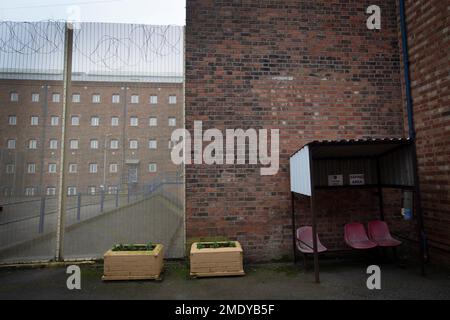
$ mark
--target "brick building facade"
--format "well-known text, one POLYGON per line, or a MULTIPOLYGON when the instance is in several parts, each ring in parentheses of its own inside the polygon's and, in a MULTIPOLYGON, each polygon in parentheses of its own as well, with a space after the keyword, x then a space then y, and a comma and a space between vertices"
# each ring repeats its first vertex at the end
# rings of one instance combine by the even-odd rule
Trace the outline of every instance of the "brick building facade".
MULTIPOLYGON (((193 0, 187 2, 186 50, 186 128, 192 131, 194 121, 202 119, 204 129, 213 128, 223 129, 280 128, 280 170, 276 176, 260 176, 259 165, 187 165, 186 170, 186 225, 188 238, 223 236, 241 241, 249 260, 265 260, 278 258, 291 253, 292 235, 288 160, 291 153, 311 140, 405 136, 397 1, 384 1, 377 3, 382 9, 382 30, 368 30, 366 9, 374 1, 307 1, 299 0, 277 1, 231 0, 227 1, 193 0)), ((425 150, 448 149, 448 136, 444 131, 448 123, 448 58, 443 52, 435 63, 419 62, 420 57, 432 56, 429 51, 423 51, 426 32, 423 19, 415 19, 411 30, 422 34, 413 44, 411 50, 416 99, 426 91, 427 99, 419 98, 416 107, 421 179, 424 183, 424 203, 426 214, 437 222, 448 221, 448 152, 441 157, 425 150), (442 108, 443 115, 434 114, 426 103, 434 97, 433 103, 446 102, 447 108, 442 108), (436 127, 424 130, 430 117, 437 123, 436 127), (425 77, 425 67, 436 73, 436 77, 425 77), (434 191, 436 179, 442 180, 441 188, 434 191), (443 73, 435 69, 441 64, 446 64, 443 73), (429 139, 434 141, 433 146, 424 146, 429 139)), ((319 232, 323 241, 331 249, 344 248, 343 225, 351 220, 364 222, 378 217, 377 196, 375 190, 322 192, 317 195, 319 232)), ((388 193, 386 215, 396 231, 415 232, 413 225, 400 223, 400 193, 388 193)), ((444 5, 430 4, 418 1, 415 10, 412 1, 407 1, 408 13, 412 18, 417 10, 435 6, 441 15, 449 15, 444 5)), ((297 222, 310 225, 307 199, 297 199, 297 222)), ((436 224, 429 237, 448 241, 448 232, 436 224)), ((434 19, 436 24, 446 23, 442 17, 434 19)), ((436 38, 443 42, 445 37, 438 34, 436 38)), ((440 32, 449 32, 442 25, 440 32)))
POLYGON ((416 131, 418 160, 425 228, 429 241, 430 255, 432 259, 450 263, 450 117, 450 62, 449 58, 450 46, 450 31, 449 27, 450 11, 448 2, 436 0, 423 1, 413 0, 406 0, 405 5, 408 30, 408 37, 411 83, 416 131))
MULTIPOLYGON (((175 129, 183 126, 183 85, 181 78, 176 81, 148 82, 72 81, 69 109, 69 125, 67 129, 68 144, 66 154, 68 158, 67 178, 68 194, 74 195, 78 193, 97 193, 103 189, 114 194, 116 188, 141 192, 145 185, 162 176, 174 176, 178 169, 172 162, 170 156, 171 147, 170 140, 171 132, 175 129)), ((54 195, 57 191, 60 164, 62 93, 62 81, 44 80, 0 80, 0 111, 1 156, 0 181, 2 196, 36 196, 41 194, 54 195)))

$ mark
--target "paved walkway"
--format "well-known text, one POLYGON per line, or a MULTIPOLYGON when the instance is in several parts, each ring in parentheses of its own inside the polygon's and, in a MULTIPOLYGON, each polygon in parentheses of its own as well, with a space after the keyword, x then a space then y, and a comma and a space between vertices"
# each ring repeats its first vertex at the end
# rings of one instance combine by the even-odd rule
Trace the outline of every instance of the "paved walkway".
MULTIPOLYGON (((47 199, 43 229, 43 233, 39 233, 40 215, 40 200, 22 202, 15 205, 5 205, 0 215, 0 250, 23 242, 32 240, 41 236, 55 231, 57 219, 57 206, 56 199, 47 199)), ((99 197, 95 198, 86 196, 84 200, 83 205, 80 209, 80 221, 77 220, 76 198, 72 197, 66 211, 66 225, 69 226, 97 216, 116 208, 116 204, 114 196, 108 195, 105 200, 102 213, 99 197)), ((119 207, 127 205, 127 197, 121 196, 118 203, 119 207)), ((142 198, 131 198, 132 202, 140 200, 142 198)))
MULTIPOLYGON (((157 195, 147 199, 133 203, 131 205, 107 212, 68 226, 65 231, 64 256, 67 259, 90 258, 98 259, 113 245, 119 243, 146 243, 150 241, 164 244, 166 256, 170 258, 182 257, 185 251, 183 240, 184 231, 183 226, 183 209, 178 207, 161 195, 157 195)), ((46 260, 54 256, 55 244, 55 231, 45 235, 11 248, 0 251, 0 262, 5 263, 19 261, 33 261, 46 260)))
POLYGON ((314 284, 312 271, 304 274, 298 266, 288 263, 246 266, 247 275, 242 277, 199 279, 188 280, 188 270, 184 263, 174 262, 166 263, 166 272, 163 282, 148 281, 128 282, 101 282, 102 266, 82 266, 82 289, 78 291, 69 291, 66 287, 67 276, 64 268, 29 269, 0 270, 0 299, 237 299, 241 300, 250 299, 416 299, 450 299, 450 272, 433 270, 429 268, 427 277, 421 277, 416 268, 400 268, 394 265, 382 266, 382 289, 378 291, 367 290, 365 267, 364 262, 354 262, 330 261, 322 265, 322 284, 314 284))

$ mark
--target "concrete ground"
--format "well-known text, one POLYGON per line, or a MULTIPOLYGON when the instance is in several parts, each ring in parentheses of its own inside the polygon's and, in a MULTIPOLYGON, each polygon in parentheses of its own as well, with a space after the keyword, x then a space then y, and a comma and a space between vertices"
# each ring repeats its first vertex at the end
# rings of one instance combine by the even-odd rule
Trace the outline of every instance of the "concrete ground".
POLYGON ((69 291, 66 286, 67 273, 65 267, 51 267, 35 269, 0 269, 0 299, 154 299, 229 299, 236 300, 259 299, 421 299, 450 299, 450 271, 427 267, 427 277, 420 277, 418 267, 401 267, 391 264, 381 266, 381 290, 368 290, 366 286, 367 274, 366 275, 367 262, 350 261, 322 261, 321 268, 321 284, 314 284, 312 269, 305 274, 299 265, 295 266, 291 263, 274 263, 245 266, 246 276, 242 277, 189 279, 187 265, 182 262, 166 262, 164 278, 162 282, 148 281, 126 282, 101 282, 102 265, 82 265, 81 290, 69 291))
MULTIPOLYGON (((182 257, 184 253, 183 236, 183 209, 175 205, 163 195, 155 195, 144 200, 135 202, 127 206, 86 217, 82 221, 75 223, 68 223, 65 232, 64 254, 66 258, 71 260, 87 258, 99 259, 113 244, 122 243, 146 243, 151 239, 155 242, 164 244, 167 258, 182 257)), ((48 260, 53 257, 56 244, 56 234, 54 226, 53 231, 49 231, 43 235, 37 235, 37 232, 30 234, 28 240, 8 248, 0 248, 0 263, 13 263, 19 261, 39 261, 48 260)), ((0 245, 2 237, 8 237, 8 235, 2 235, 3 230, 0 226, 0 245)), ((8 233, 20 233, 11 228, 8 233)), ((27 230, 23 231, 27 235, 27 230)))
MULTIPOLYGON (((32 241, 41 236, 55 231, 57 220, 57 198, 47 198, 45 208, 45 216, 42 233, 39 233, 40 213, 40 199, 31 200, 22 198, 10 204, 0 204, 3 208, 0 214, 0 250, 28 241, 32 241)), ((80 218, 82 222, 106 213, 111 210, 116 209, 115 195, 106 195, 102 213, 101 211, 100 196, 91 196, 83 195, 80 211, 80 218)), ((66 226, 75 225, 81 221, 77 221, 77 197, 69 197, 66 212, 66 226)), ((121 195, 119 198, 118 207, 123 207, 129 204, 127 196, 121 195)), ((135 196, 130 198, 131 203, 142 200, 142 197, 135 196)))

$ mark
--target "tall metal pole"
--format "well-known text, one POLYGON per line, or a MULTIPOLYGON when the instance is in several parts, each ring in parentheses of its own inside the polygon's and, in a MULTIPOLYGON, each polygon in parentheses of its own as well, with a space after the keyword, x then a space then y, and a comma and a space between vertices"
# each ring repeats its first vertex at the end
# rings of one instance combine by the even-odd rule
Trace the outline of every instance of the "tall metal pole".
POLYGON ((312 148, 309 148, 309 152, 310 174, 310 186, 311 190, 310 205, 312 216, 312 226, 313 246, 314 260, 315 282, 320 283, 318 251, 317 234, 317 222, 315 208, 315 187, 314 168, 314 164, 312 154, 312 148))
POLYGON ((124 184, 126 183, 128 196, 128 200, 129 198, 129 191, 128 174, 126 171, 126 148, 125 144, 127 140, 126 134, 127 130, 128 104, 127 100, 128 98, 127 92, 128 90, 128 83, 124 83, 124 98, 123 113, 123 117, 122 140, 121 144, 122 150, 122 164, 121 168, 122 172, 121 183, 124 184))
POLYGON ((419 235, 421 270, 422 275, 425 275, 425 263, 428 258, 427 240, 424 228, 420 185, 418 169, 417 151, 416 142, 416 134, 414 120, 413 99, 412 101, 411 86, 408 46, 407 31, 404 0, 399 1, 400 9, 400 18, 402 41, 404 71, 405 85, 405 89, 407 109, 409 136, 412 142, 413 166, 414 173, 415 199, 415 206, 417 209, 417 227, 419 235))
POLYGON ((62 118, 60 157, 59 183, 58 206, 57 228, 56 233, 56 261, 63 261, 63 251, 66 207, 67 193, 67 183, 65 177, 65 173, 68 162, 67 158, 65 157, 67 140, 66 130, 69 126, 68 105, 70 100, 69 93, 71 85, 72 71, 73 38, 73 27, 70 23, 66 23, 65 29, 64 56, 63 95, 62 118))
POLYGON ((42 111, 43 119, 41 120, 42 124, 41 137, 41 144, 40 165, 40 172, 39 181, 40 191, 40 195, 45 197, 44 183, 43 182, 45 159, 46 152, 45 148, 46 134, 47 127, 48 109, 48 86, 46 83, 43 87, 44 94, 42 107, 42 111))
POLYGON ((376 159, 377 173, 377 188, 378 192, 379 208, 380 220, 384 221, 385 220, 384 211, 384 205, 383 190, 381 181, 382 177, 381 174, 380 159, 378 158, 376 159))
POLYGON ((106 189, 106 175, 107 157, 107 138, 112 135, 110 134, 106 134, 104 138, 104 145, 103 150, 104 154, 103 161, 103 189, 106 189))
POLYGON ((41 143, 40 166, 39 181, 41 201, 40 215, 39 224, 39 233, 43 233, 45 222, 45 212, 46 196, 46 192, 44 186, 44 174, 45 156, 46 152, 45 147, 47 125, 48 111, 48 86, 46 83, 43 87, 44 93, 44 97, 42 107, 42 114, 43 116, 41 120, 42 124, 41 137, 41 143))
POLYGON ((292 216, 293 240, 293 252, 294 264, 298 263, 297 262, 297 254, 296 241, 296 230, 295 211, 295 197, 294 192, 291 191, 291 212, 292 216))
POLYGON ((104 142, 104 148, 103 153, 104 151, 103 166, 103 189, 107 188, 106 187, 106 168, 107 156, 106 152, 107 144, 107 138, 105 135, 104 142))

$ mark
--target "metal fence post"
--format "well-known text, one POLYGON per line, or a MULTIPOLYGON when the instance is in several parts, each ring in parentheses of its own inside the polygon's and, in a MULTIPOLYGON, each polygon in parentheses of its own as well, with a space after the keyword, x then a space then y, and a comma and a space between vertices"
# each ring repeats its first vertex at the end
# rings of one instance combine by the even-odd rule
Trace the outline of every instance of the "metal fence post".
POLYGON ((57 216, 56 239, 56 245, 55 256, 57 261, 63 261, 63 254, 66 211, 67 191, 66 170, 69 164, 66 156, 67 143, 68 145, 66 130, 69 126, 70 123, 68 106, 70 102, 69 94, 72 80, 72 66, 73 44, 73 29, 71 23, 66 23, 65 29, 64 48, 64 58, 63 93, 63 105, 61 115, 62 122, 61 131, 60 164, 58 187, 58 209, 57 216))
POLYGON ((102 189, 101 194, 100 212, 103 212, 104 210, 104 203, 105 195, 105 191, 106 190, 102 189))
POLYGON ((39 233, 43 233, 44 229, 45 215, 45 208, 46 200, 45 196, 42 196, 41 198, 40 207, 40 211, 39 228, 39 233))
POLYGON ((127 202, 129 205, 130 201, 130 189, 128 186, 127 193, 127 202))
POLYGON ((115 207, 118 208, 119 206, 119 190, 117 187, 116 192, 115 203, 115 207))
POLYGON ((77 204, 77 221, 80 221, 81 217, 81 205, 82 197, 81 193, 78 193, 77 204))

